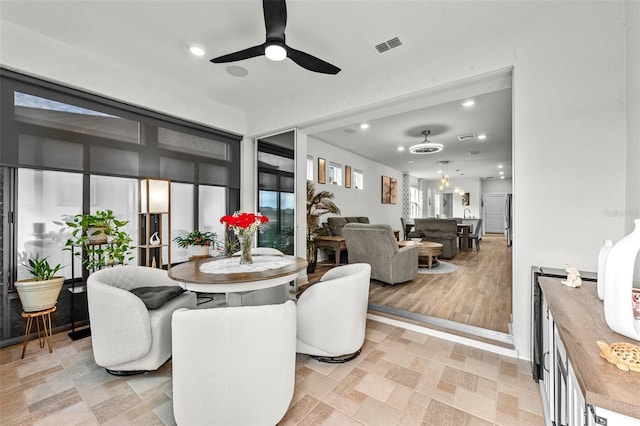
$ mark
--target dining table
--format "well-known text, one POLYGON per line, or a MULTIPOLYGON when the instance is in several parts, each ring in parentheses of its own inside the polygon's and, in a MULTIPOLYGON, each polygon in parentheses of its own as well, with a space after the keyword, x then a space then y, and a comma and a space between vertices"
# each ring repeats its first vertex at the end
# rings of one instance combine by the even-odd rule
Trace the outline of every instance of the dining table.
POLYGON ((301 272, 306 270, 308 263, 306 259, 287 255, 253 255, 253 264, 240 264, 240 256, 223 256, 194 260, 171 267, 168 272, 169 277, 178 282, 185 290, 203 293, 222 293, 226 295, 227 306, 239 306, 284 303, 289 297, 289 283, 298 278, 301 272))

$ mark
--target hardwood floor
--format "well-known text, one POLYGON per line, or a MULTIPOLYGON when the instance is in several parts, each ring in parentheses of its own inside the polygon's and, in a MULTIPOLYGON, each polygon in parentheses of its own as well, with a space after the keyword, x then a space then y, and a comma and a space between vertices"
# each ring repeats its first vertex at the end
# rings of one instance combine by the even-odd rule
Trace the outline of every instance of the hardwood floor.
MULTIPOLYGON (((507 246, 505 236, 501 234, 486 234, 480 242, 480 250, 458 251, 454 258, 445 261, 457 266, 457 271, 448 274, 432 275, 419 274, 415 279, 406 283, 384 286, 379 282, 372 280, 370 288, 370 303, 374 309, 377 304, 400 312, 400 317, 407 313, 412 314, 416 318, 427 316, 457 323, 510 335, 509 324, 511 320, 512 304, 512 248, 507 246)), ((333 266, 322 262, 310 277, 310 281, 316 279, 333 266)))

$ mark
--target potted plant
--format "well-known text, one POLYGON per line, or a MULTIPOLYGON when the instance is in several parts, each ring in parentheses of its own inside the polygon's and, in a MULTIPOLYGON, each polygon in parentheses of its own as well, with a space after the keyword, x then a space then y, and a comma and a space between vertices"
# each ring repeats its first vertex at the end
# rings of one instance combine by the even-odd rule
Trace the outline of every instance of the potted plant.
POLYGON ((187 249, 191 248, 193 256, 208 256, 211 248, 216 248, 218 242, 216 233, 210 232, 204 232, 197 230, 195 230, 187 234, 177 237, 173 240, 179 245, 177 246, 187 249))
POLYGON ((320 224, 320 217, 329 213, 336 214, 340 214, 340 210, 333 201, 334 197, 333 193, 326 191, 315 192, 315 188, 312 182, 307 181, 307 260, 309 263, 308 272, 314 272, 316 264, 316 255, 317 249, 315 239, 319 236, 324 235, 324 230, 320 224))
POLYGON ((48 309, 56 305, 64 280, 64 276, 56 276, 56 274, 61 268, 60 264, 53 266, 50 265, 46 257, 41 259, 37 256, 34 258, 29 258, 27 262, 21 264, 26 267, 32 278, 28 279, 18 280, 14 284, 25 312, 34 312, 48 309))
POLYGON ((82 260, 89 270, 95 271, 106 265, 125 264, 133 259, 132 250, 132 238, 122 228, 129 222, 115 218, 112 210, 99 210, 92 214, 79 214, 74 216, 72 221, 66 222, 72 231, 72 235, 65 244, 65 250, 72 251, 74 255, 82 256, 82 249, 86 250, 86 257, 82 260))

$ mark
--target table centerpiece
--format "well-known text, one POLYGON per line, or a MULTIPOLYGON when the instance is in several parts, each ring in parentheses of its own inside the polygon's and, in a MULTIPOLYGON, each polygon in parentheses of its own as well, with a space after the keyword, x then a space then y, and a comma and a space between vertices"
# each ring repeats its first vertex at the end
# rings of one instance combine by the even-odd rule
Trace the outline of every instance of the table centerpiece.
POLYGON ((240 264, 249 264, 253 263, 251 252, 253 241, 253 237, 257 231, 261 229, 263 224, 269 221, 268 217, 259 213, 251 213, 242 211, 238 211, 230 215, 226 215, 221 218, 219 222, 226 224, 226 228, 233 230, 239 241, 240 247, 240 264))

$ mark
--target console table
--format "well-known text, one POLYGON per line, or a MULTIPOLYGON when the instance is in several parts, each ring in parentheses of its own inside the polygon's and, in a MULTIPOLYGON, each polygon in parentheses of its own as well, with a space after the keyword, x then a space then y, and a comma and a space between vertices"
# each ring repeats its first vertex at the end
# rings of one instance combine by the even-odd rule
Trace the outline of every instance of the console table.
POLYGON ((322 236, 315 239, 317 249, 318 248, 330 248, 334 250, 336 254, 335 265, 338 266, 340 265, 340 253, 347 249, 345 238, 342 236, 322 236))

